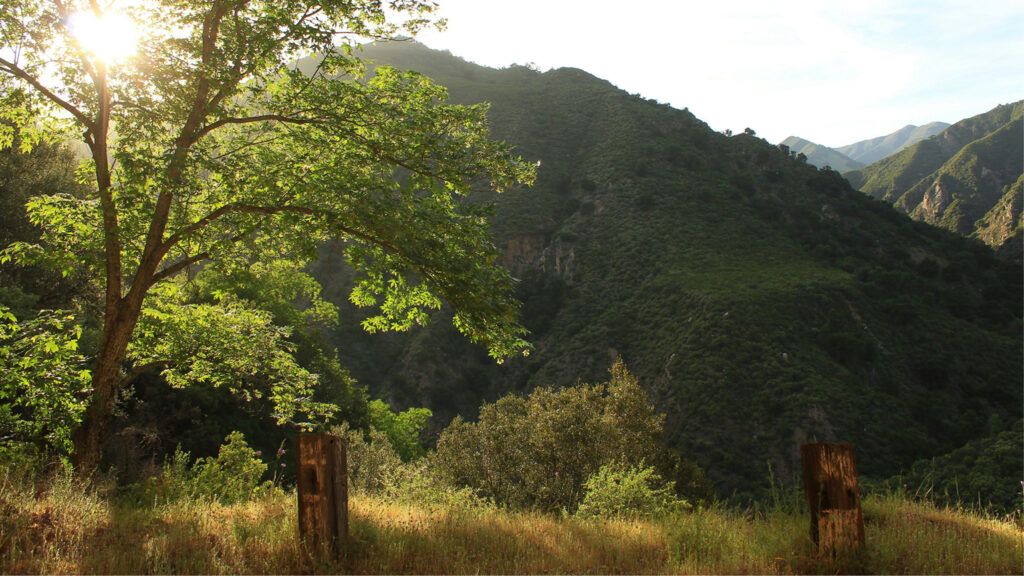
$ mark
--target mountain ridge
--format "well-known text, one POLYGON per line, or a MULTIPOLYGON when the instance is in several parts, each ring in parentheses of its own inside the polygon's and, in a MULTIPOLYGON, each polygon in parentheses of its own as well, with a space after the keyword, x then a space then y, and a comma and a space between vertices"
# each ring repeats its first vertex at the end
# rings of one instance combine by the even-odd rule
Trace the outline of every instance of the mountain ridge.
POLYGON ((948 123, 935 121, 919 126, 909 124, 892 133, 842 146, 836 147, 835 150, 864 165, 873 163, 895 153, 908 146, 937 134, 949 127, 948 123))
POLYGON ((808 163, 818 167, 830 167, 841 172, 845 172, 863 167, 864 163, 853 159, 838 150, 821 145, 796 136, 789 136, 779 144, 786 146, 795 153, 805 155, 808 163))

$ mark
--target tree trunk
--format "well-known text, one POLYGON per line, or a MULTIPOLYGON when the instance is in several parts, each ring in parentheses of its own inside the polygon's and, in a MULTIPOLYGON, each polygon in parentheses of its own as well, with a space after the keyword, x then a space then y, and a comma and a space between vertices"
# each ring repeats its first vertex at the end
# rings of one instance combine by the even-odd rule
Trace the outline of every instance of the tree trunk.
POLYGON ((120 371, 131 336, 140 314, 141 306, 119 306, 114 318, 110 318, 105 324, 102 346, 92 376, 92 394, 82 422, 73 437, 74 447, 73 463, 76 473, 83 478, 93 473, 100 462, 102 440, 120 388, 120 371))

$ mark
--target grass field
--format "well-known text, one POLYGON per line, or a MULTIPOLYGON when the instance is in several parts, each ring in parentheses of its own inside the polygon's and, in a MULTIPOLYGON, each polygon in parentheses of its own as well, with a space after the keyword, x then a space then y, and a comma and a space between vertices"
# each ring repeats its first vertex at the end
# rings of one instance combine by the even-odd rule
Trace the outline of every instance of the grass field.
POLYGON ((714 505, 654 521, 590 520, 484 508, 443 508, 391 502, 376 497, 355 496, 350 503, 351 532, 345 560, 339 564, 319 563, 306 558, 297 540, 295 494, 279 493, 232 506, 187 499, 164 505, 143 505, 82 490, 67 478, 37 488, 0 475, 0 573, 505 573, 835 573, 1022 574, 1024 532, 1018 523, 913 502, 898 496, 872 496, 864 499, 867 542, 866 553, 839 566, 815 561, 805 516, 792 506, 778 506, 761 511, 740 511, 714 505))

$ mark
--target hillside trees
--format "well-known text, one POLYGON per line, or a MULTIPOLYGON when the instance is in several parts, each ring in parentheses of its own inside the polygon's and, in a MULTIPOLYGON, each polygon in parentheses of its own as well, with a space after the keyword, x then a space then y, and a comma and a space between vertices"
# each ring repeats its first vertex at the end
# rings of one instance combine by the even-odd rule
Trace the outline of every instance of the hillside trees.
MULTIPOLYGON (((508 274, 496 266, 483 212, 461 201, 471 183, 487 183, 497 189, 532 180, 532 170, 487 136, 484 107, 446 105, 444 90, 418 75, 380 68, 368 82, 356 81, 364 69, 349 47, 360 38, 389 36, 401 28, 386 18, 383 4, 374 0, 254 3, 231 0, 204 2, 161 0, 124 6, 14 0, 0 14, 0 144, 10 146, 17 134, 22 147, 75 134, 87 144, 89 193, 83 198, 65 195, 42 196, 29 203, 30 218, 43 229, 39 244, 16 243, 4 252, 4 258, 48 263, 92 278, 102 299, 98 307, 100 333, 92 367, 88 407, 75 437, 75 466, 82 472, 96 467, 105 426, 119 393, 138 373, 159 370, 188 382, 249 382, 220 372, 246 369, 245 356, 260 351, 253 363, 271 383, 280 420, 325 409, 307 401, 316 378, 273 351, 287 349, 262 315, 243 301, 227 299, 220 307, 185 307, 182 278, 202 269, 229 275, 267 258, 307 260, 324 240, 338 237, 359 277, 351 297, 357 305, 377 307, 378 313, 363 323, 368 330, 404 329, 427 320, 427 312, 446 300, 455 311, 456 328, 500 358, 525 348, 508 274), (305 75, 287 63, 310 52, 322 56, 314 72, 305 75), (136 49, 111 41, 138 34, 136 49)), ((428 24, 434 3, 420 0, 392 0, 386 7, 407 19, 402 26, 411 34, 428 24)))

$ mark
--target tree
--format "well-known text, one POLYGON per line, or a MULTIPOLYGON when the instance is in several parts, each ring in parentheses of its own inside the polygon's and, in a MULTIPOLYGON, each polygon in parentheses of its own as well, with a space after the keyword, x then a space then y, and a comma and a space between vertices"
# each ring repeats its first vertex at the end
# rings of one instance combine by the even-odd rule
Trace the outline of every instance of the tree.
MULTIPOLYGON (((448 483, 469 487, 501 504, 517 508, 534 508, 549 511, 574 510, 584 496, 586 480, 605 464, 616 463, 626 466, 639 466, 643 463, 659 464, 673 481, 680 470, 673 468, 677 463, 661 443, 664 415, 657 414, 639 383, 620 359, 611 366, 609 382, 595 385, 582 384, 558 390, 538 387, 527 397, 508 395, 481 407, 478 421, 472 424, 457 417, 441 434, 432 461, 436 470, 448 483)), ((689 488, 693 480, 687 477, 678 487, 689 488)))
MULTIPOLYGON (((359 276, 351 300, 380 312, 363 323, 368 330, 406 329, 422 322, 444 299, 455 309, 454 324, 498 359, 526 348, 508 273, 493 264, 497 254, 488 236, 484 210, 463 200, 472 184, 488 184, 498 189, 533 179, 531 166, 514 158, 506 146, 487 139, 486 107, 446 105, 444 90, 420 75, 380 67, 369 81, 352 47, 358 40, 415 32, 427 25, 436 5, 428 0, 391 0, 386 8, 377 0, 332 0, 316 4, 292 0, 270 2, 162 0, 105 8, 96 2, 12 0, 0 14, 0 145, 10 145, 17 134, 22 147, 76 133, 88 146, 91 193, 85 200, 55 195, 30 202, 31 218, 43 228, 40 245, 15 244, 3 256, 24 261, 44 257, 66 270, 83 267, 94 276, 101 295, 99 342, 92 368, 90 401, 75 438, 75 465, 82 472, 95 468, 105 426, 118 394, 140 370, 167 369, 146 350, 131 353, 145 308, 162 289, 172 294, 183 273, 207 267, 228 271, 247 266, 254 256, 309 258, 326 239, 339 238, 359 276), (317 55, 315 70, 303 72, 292 62, 310 53, 317 55), (386 15, 394 13, 407 19, 400 27, 386 15)), ((271 377, 306 379, 288 384, 297 391, 310 384, 305 375, 287 370, 271 377)), ((238 329, 255 328, 263 319, 238 320, 238 329)))

